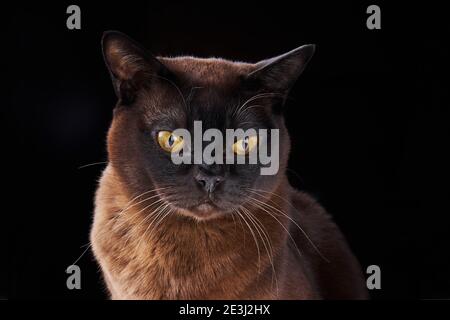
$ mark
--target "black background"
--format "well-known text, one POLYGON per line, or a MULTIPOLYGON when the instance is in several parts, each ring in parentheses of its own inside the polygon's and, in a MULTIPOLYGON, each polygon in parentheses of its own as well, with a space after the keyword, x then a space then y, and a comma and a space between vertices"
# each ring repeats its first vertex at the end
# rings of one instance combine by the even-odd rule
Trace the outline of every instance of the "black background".
POLYGON ((104 164, 78 168, 84 165, 106 160, 105 138, 116 99, 101 55, 100 40, 103 31, 113 29, 124 32, 158 55, 177 55, 216 56, 253 62, 279 54, 306 43, 316 43, 316 54, 294 88, 286 110, 287 122, 293 142, 289 174, 292 185, 314 194, 334 217, 364 268, 372 264, 380 265, 382 273, 382 289, 370 293, 376 299, 409 298, 450 298, 449 199, 448 149, 449 113, 448 93, 449 25, 444 9, 435 6, 391 5, 379 3, 382 13, 382 30, 366 29, 366 8, 370 3, 324 3, 301 1, 296 5, 284 3, 196 3, 174 4, 150 2, 94 3, 76 2, 22 4, 4 10, 3 19, 8 20, 8 34, 11 40, 1 48, 13 56, 4 62, 12 72, 7 82, 13 85, 2 108, 2 123, 7 132, 4 139, 12 142, 4 173, 7 188, 2 213, 9 222, 6 226, 9 246, 6 281, 2 281, 1 296, 12 298, 46 298, 69 299, 106 297, 98 268, 89 250, 78 262, 82 272, 82 290, 67 290, 65 269, 82 254, 88 241, 96 184, 104 164), (66 29, 66 7, 77 3, 81 8, 82 30, 66 29))

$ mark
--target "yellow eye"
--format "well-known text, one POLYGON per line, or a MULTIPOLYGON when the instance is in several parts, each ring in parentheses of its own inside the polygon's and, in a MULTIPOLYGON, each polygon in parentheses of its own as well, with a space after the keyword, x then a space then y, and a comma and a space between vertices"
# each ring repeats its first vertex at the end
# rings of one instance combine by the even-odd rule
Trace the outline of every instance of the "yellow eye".
POLYGON ((174 135, 172 132, 168 131, 162 131, 158 132, 158 142, 161 148, 166 151, 174 153, 180 151, 184 144, 182 137, 174 135))
POLYGON ((238 155, 245 155, 252 151, 256 146, 258 141, 258 137, 256 136, 248 136, 243 139, 238 140, 237 142, 233 144, 232 148, 234 153, 238 155))

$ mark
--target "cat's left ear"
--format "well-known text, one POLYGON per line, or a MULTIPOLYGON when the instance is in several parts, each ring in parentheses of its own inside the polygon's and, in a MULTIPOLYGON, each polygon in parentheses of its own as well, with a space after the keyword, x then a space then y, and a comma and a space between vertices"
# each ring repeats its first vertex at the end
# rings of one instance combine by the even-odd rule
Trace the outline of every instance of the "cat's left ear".
POLYGON ((288 92, 302 72, 313 55, 315 50, 315 45, 309 44, 297 48, 289 52, 276 57, 261 61, 255 64, 255 70, 248 75, 246 81, 254 87, 257 88, 263 88, 272 92, 283 94, 287 94, 288 92))

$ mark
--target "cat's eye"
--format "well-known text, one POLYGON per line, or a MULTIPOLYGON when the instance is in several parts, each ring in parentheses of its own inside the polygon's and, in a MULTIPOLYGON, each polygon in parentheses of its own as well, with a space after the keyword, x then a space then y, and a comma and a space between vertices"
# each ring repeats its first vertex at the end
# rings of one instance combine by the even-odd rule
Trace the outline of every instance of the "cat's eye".
POLYGON ((248 136, 243 139, 238 140, 237 142, 233 144, 232 148, 234 153, 238 155, 245 155, 252 151, 256 146, 258 141, 258 137, 256 135, 254 136, 248 136))
POLYGON ((184 144, 184 141, 182 137, 176 135, 169 131, 160 131, 157 138, 160 146, 163 150, 169 152, 174 153, 180 151, 184 144))

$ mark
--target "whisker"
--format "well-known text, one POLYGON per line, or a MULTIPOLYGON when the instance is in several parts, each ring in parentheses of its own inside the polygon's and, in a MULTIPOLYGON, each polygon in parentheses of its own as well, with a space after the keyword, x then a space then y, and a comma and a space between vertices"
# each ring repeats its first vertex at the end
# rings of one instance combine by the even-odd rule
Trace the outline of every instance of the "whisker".
MULTIPOLYGON (((169 203, 163 203, 163 205, 165 204, 165 206, 161 209, 158 212, 149 224, 141 237, 140 241, 138 242, 137 247, 141 247, 140 246, 142 242, 145 238, 147 232, 154 222, 158 220, 158 218, 162 216, 164 219, 164 213, 167 208, 168 208, 170 213, 171 208, 169 207, 170 205, 169 203)), ((153 211, 151 215, 156 214, 153 211)), ((152 231, 150 232, 153 232, 153 228, 152 231)))
MULTIPOLYGON (((150 200, 154 198, 160 196, 158 195, 153 195, 138 202, 131 206, 126 209, 123 210, 113 218, 116 220, 119 218, 123 217, 125 212, 126 212, 133 207, 139 204, 150 200)), ((157 201, 153 202, 149 205, 142 209, 134 213, 129 217, 127 218, 131 219, 137 216, 142 212, 153 205, 154 205, 163 201, 163 199, 158 199, 157 201)), ((119 227, 121 227, 124 223, 128 221, 127 219, 123 219, 123 220, 118 222, 114 225, 113 229, 117 231, 119 227)))
POLYGON ((237 109, 233 112, 232 116, 235 117, 235 116, 238 117, 239 116, 242 109, 249 103, 255 100, 259 99, 266 98, 274 96, 283 96, 279 93, 271 92, 266 92, 268 93, 263 93, 257 94, 251 97, 246 101, 237 109))
POLYGON ((246 212, 248 217, 252 222, 254 225, 260 236, 271 264, 272 272, 272 286, 275 279, 275 281, 276 286, 277 290, 277 296, 279 288, 278 285, 278 280, 274 264, 274 252, 272 244, 269 236, 266 229, 265 228, 261 221, 246 208, 243 206, 240 207, 246 212), (264 240, 262 235, 260 234, 262 233, 264 236, 265 240, 264 240), (258 230, 262 232, 260 233, 258 230), (267 240, 267 244, 266 246, 266 242, 267 240))
POLYGON ((190 110, 190 106, 188 105, 184 96, 182 93, 181 89, 172 81, 171 80, 161 76, 157 75, 153 75, 147 74, 147 76, 152 77, 154 77, 162 79, 166 81, 170 84, 175 88, 182 99, 183 102, 187 110, 190 110))
MULTIPOLYGON (((158 199, 158 200, 145 207, 137 212, 133 214, 132 218, 136 217, 137 216, 149 208, 157 204, 161 203, 159 207, 155 210, 157 210, 164 204, 163 199, 158 199)), ((114 226, 115 230, 116 230, 120 227, 126 222, 129 220, 123 220, 114 226)), ((139 225, 143 224, 149 217, 149 215, 147 215, 144 219, 144 220, 139 223, 139 225)))
POLYGON ((142 203, 157 197, 161 197, 159 196, 161 195, 157 194, 146 198, 138 202, 131 204, 122 210, 117 214, 117 216, 121 215, 130 209, 142 203))
MULTIPOLYGON (((275 210, 290 220, 303 234, 314 249, 325 261, 329 263, 330 262, 321 252, 304 230, 298 223, 287 214, 279 209, 264 202, 254 198, 252 199, 256 201, 275 210)), ((278 197, 288 203, 297 213, 299 211, 288 201, 275 193, 260 190, 260 192, 266 192, 278 197)), ((248 190, 261 197, 275 204, 272 200, 260 194, 256 191, 258 189, 249 189, 248 187, 248 190)))
POLYGON ((166 189, 170 187, 163 187, 161 188, 157 188, 149 190, 138 195, 133 198, 126 203, 121 211, 116 214, 115 218, 119 218, 122 214, 131 208, 139 204, 149 200, 160 195, 157 194, 155 195, 145 199, 137 203, 135 203, 133 204, 134 201, 143 196, 147 194, 153 192, 157 192, 166 189))
POLYGON ((266 230, 261 222, 256 216, 252 214, 250 210, 243 206, 241 206, 241 209, 245 212, 246 212, 248 217, 252 220, 256 221, 257 223, 257 227, 262 231, 265 236, 266 239, 270 245, 270 251, 273 255, 273 248, 271 244, 270 239, 264 230, 266 230))
POLYGON ((256 248, 257 246, 258 258, 258 274, 260 274, 261 270, 261 261, 260 248, 258 242, 254 233, 252 229, 242 214, 239 210, 238 208, 236 211, 239 216, 241 216, 242 220, 244 221, 251 233, 255 242, 256 248))
POLYGON ((170 187, 160 187, 162 188, 157 188, 151 189, 138 195, 133 198, 125 205, 125 209, 123 210, 127 209, 127 206, 131 204, 131 203, 144 195, 149 193, 151 192, 155 192, 167 189, 170 187))
POLYGON ((234 212, 232 212, 231 215, 232 218, 234 223, 234 230, 235 228, 234 232, 236 233, 237 231, 237 227, 236 220, 234 216, 234 212))
MULTIPOLYGON (((284 212, 279 209, 269 205, 265 203, 267 206, 271 207, 287 217, 289 219, 297 226, 315 250, 325 261, 330 262, 320 251, 317 246, 313 243, 312 239, 311 239, 300 225, 288 215, 284 212)), ((279 198, 284 201, 292 208, 298 213, 300 214, 293 204, 281 196, 275 193, 266 191, 264 190, 259 190, 259 192, 265 192, 273 195, 279 198)), ((275 205, 277 205, 272 200, 256 192, 259 189, 249 189, 249 191, 253 191, 254 193, 271 202, 275 205)))
POLYGON ((83 165, 80 166, 76 169, 81 169, 92 166, 103 164, 107 164, 109 162, 105 161, 101 161, 103 162, 96 162, 83 165))
MULTIPOLYGON (((135 225, 132 227, 136 229, 139 228, 149 219, 151 219, 152 222, 154 220, 155 216, 152 215, 157 214, 159 214, 160 211, 165 204, 165 202, 162 202, 162 199, 159 199, 159 200, 146 207, 142 210, 140 211, 144 211, 150 207, 159 203, 161 204, 149 214, 147 214, 145 218, 136 225, 135 225)), ((125 245, 130 239, 132 234, 130 232, 126 237, 125 245)))
MULTIPOLYGON (((297 245, 297 244, 291 234, 288 230, 282 223, 279 219, 274 216, 275 213, 273 212, 268 211, 268 210, 257 203, 249 202, 253 205, 257 207, 262 210, 268 214, 275 220, 276 220, 285 231, 296 248, 297 251, 300 257, 302 256, 301 252, 297 245)), ((254 198, 250 197, 250 199, 255 200, 254 198)))
MULTIPOLYGON (((236 117, 237 120, 241 119, 243 117, 244 113, 253 108, 264 108, 264 106, 262 105, 249 105, 249 106, 242 110, 240 112, 236 117)), ((241 125, 243 124, 241 123, 240 123, 241 125)))
MULTIPOLYGON (((245 235, 245 229, 241 219, 239 215, 237 216, 239 223, 240 223, 244 238, 243 241, 243 246, 245 247, 246 236, 245 235)), ((233 209, 233 214, 236 213, 235 209, 234 211, 233 209)))
POLYGON ((72 265, 76 265, 76 264, 86 253, 90 248, 91 247, 91 243, 88 243, 84 245, 81 247, 86 246, 87 246, 85 250, 82 253, 72 264, 72 265))
POLYGON ((186 100, 189 105, 193 97, 196 90, 204 88, 204 87, 199 86, 196 86, 192 87, 188 96, 186 100))
POLYGON ((154 229, 160 225, 165 218, 173 212, 173 209, 172 208, 168 208, 171 209, 161 217, 163 218, 160 218, 158 222, 155 224, 154 229))

